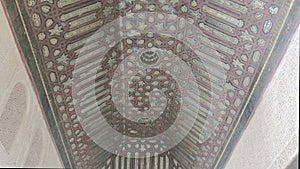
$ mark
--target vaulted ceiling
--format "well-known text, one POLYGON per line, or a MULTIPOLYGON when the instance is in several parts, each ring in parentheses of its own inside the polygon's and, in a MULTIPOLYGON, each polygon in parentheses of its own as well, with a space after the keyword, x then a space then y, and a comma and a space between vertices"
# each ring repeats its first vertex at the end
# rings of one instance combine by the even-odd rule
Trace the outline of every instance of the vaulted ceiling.
POLYGON ((84 0, 3 0, 21 50, 34 82, 45 113, 45 119, 48 123, 65 167, 92 168, 222 168, 251 114, 259 96, 277 62, 281 57, 295 23, 290 22, 300 14, 295 12, 299 7, 299 3, 292 0, 275 0, 271 1, 261 0, 162 0, 156 1, 134 0, 84 0))

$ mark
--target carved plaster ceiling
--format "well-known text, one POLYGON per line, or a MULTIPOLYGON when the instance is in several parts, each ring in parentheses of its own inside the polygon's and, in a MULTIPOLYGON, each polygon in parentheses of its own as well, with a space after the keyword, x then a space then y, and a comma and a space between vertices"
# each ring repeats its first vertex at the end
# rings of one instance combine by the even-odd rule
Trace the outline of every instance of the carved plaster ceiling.
POLYGON ((294 2, 290 0, 161 0, 154 1, 143 0, 5 0, 5 4, 26 62, 33 79, 45 113, 45 118, 48 123, 65 166, 80 168, 193 168, 207 168, 223 167, 220 163, 226 154, 230 140, 235 133, 257 82, 263 71, 289 12, 294 2))

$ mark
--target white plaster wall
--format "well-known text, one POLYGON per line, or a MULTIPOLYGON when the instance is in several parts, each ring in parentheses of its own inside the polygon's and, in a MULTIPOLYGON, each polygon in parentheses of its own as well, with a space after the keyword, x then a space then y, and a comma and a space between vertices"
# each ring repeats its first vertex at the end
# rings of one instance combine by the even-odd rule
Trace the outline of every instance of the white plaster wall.
POLYGON ((61 168, 62 166, 59 156, 54 146, 52 139, 42 116, 42 112, 28 75, 24 66, 22 63, 21 58, 16 46, 12 35, 0 0, 0 123, 5 124, 0 129, 0 146, 0 167, 42 167, 61 168), (16 91, 14 95, 10 96, 13 91, 16 84, 23 86, 23 89, 16 91), (10 148, 3 146, 4 140, 9 140, 10 148), (11 122, 16 118, 21 118, 15 123, 11 122), (11 118, 10 114, 15 114, 15 116, 11 118), (19 97, 25 99, 20 101, 19 97))
POLYGON ((225 168, 228 169, 281 169, 285 168, 298 153, 299 131, 299 51, 299 36, 300 28, 298 28, 292 40, 290 45, 273 78, 267 88, 258 106, 252 119, 242 136, 225 168))

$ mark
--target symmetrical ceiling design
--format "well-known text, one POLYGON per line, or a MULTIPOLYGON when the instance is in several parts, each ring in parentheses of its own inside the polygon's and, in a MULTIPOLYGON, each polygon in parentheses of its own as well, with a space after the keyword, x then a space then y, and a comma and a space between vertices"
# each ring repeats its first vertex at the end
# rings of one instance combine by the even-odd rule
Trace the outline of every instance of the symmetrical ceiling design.
POLYGON ((268 62, 270 54, 293 2, 289 0, 162 0, 155 1, 135 0, 8 0, 5 3, 23 53, 35 83, 49 125, 64 163, 66 167, 89 168, 198 168, 204 169, 217 167, 238 124, 257 81, 260 76, 264 66, 268 62))

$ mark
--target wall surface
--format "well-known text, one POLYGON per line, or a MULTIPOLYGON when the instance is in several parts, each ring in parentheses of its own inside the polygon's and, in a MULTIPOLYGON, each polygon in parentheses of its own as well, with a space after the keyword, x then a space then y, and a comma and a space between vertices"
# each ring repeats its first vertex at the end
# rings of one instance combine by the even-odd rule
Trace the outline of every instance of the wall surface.
POLYGON ((300 30, 299 26, 296 32, 287 51, 274 75, 261 99, 259 104, 248 126, 244 132, 225 168, 228 169, 281 169, 286 168, 293 159, 298 154, 299 130, 299 51, 299 36, 300 30))
POLYGON ((0 167, 42 167, 61 168, 62 166, 59 157, 49 133, 42 115, 42 112, 28 75, 22 61, 8 24, 2 5, 0 0, 0 167))

